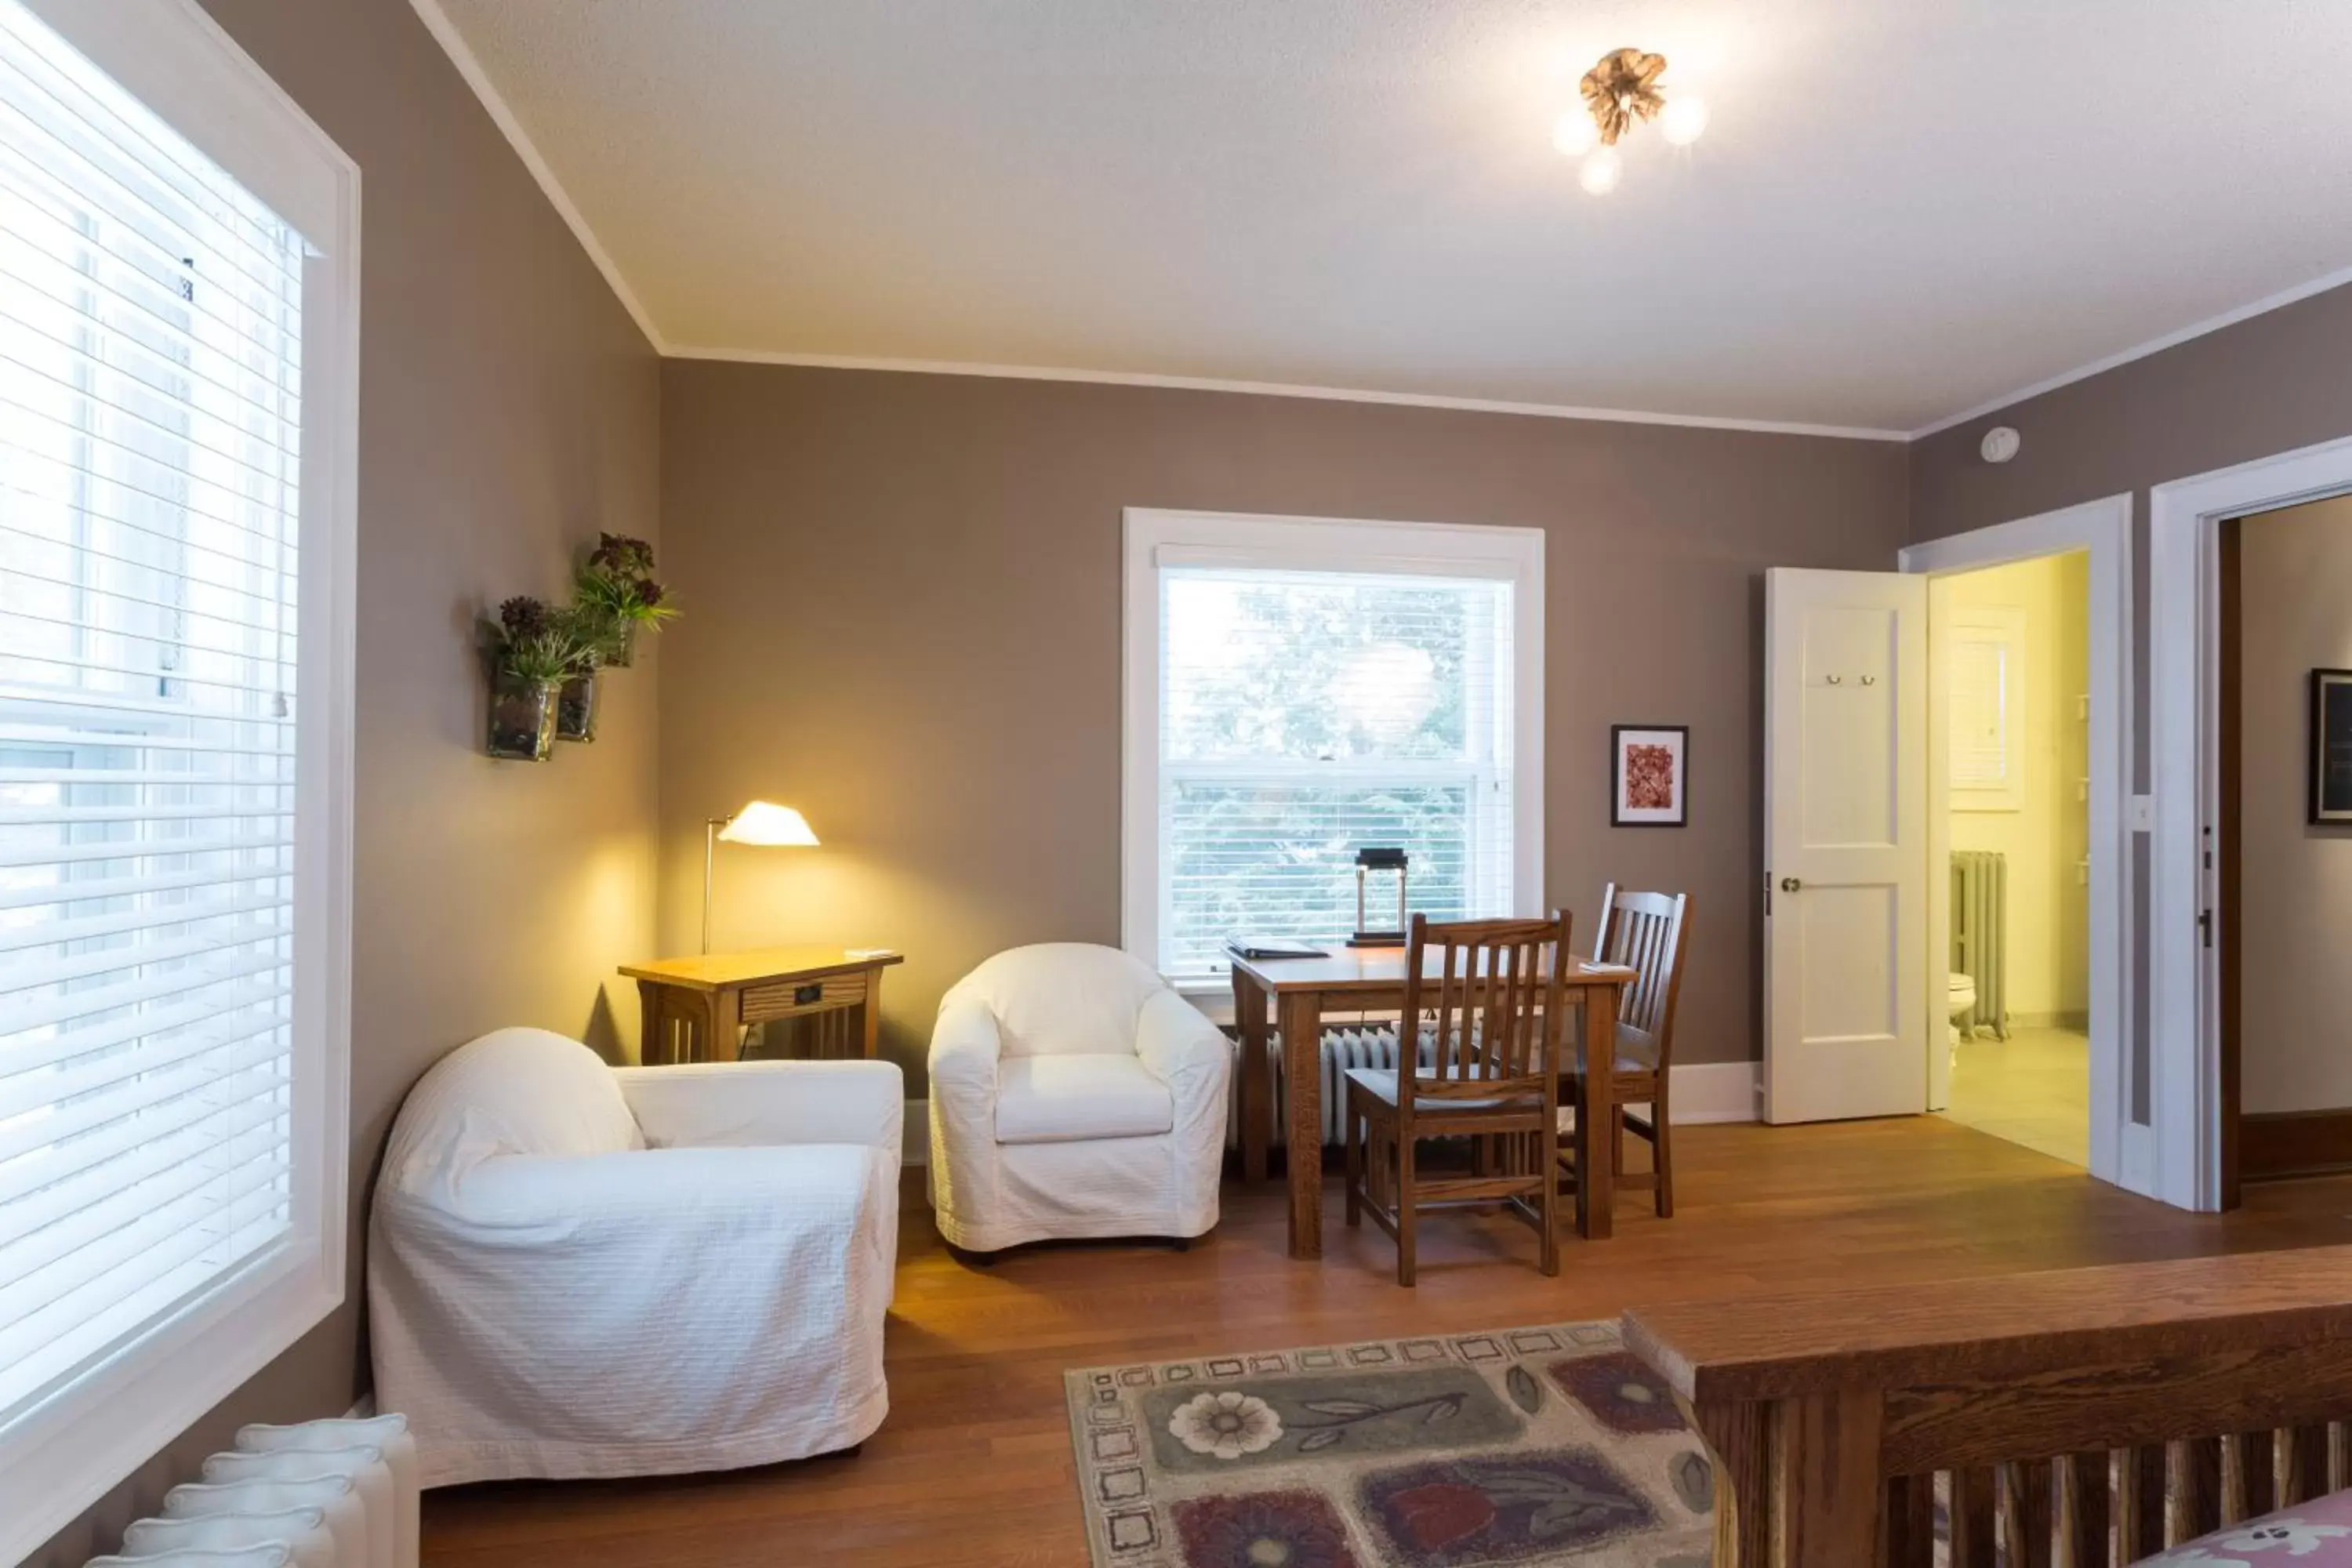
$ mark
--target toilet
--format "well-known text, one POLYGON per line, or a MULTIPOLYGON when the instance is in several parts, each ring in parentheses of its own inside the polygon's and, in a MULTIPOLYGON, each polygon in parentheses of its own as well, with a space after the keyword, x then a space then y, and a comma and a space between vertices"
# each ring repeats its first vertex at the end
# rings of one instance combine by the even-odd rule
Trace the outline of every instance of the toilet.
POLYGON ((1948 994, 1949 1040, 1955 1052, 1962 1040, 1973 1033, 1969 1019, 1977 1001, 1977 993, 1972 977, 1963 973, 1950 973, 1948 977, 1948 994))

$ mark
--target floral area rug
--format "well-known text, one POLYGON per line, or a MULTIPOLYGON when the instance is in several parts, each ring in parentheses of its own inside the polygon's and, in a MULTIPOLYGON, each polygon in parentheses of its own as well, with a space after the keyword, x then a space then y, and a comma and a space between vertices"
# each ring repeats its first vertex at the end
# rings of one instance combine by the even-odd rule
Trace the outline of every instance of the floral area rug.
POLYGON ((1622 1346, 1614 1322, 1591 1322, 1070 1371, 1065 1378, 1087 1530, 1097 1568, 1475 1568, 1479 1565, 1576 1564, 1582 1568, 1706 1568, 1712 1538, 1712 1468, 1663 1383, 1622 1346))

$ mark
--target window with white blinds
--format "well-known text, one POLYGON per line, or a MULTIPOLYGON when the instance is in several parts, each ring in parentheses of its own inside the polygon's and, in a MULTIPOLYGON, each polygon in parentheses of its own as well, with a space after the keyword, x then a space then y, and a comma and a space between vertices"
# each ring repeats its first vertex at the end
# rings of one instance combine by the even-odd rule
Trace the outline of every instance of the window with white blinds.
POLYGON ((297 1201, 298 1110, 297 1047, 297 840, 323 826, 300 810, 303 550, 307 242, 302 233, 15 0, 0 0, 0 1432, 296 1239, 299 1207, 315 1231, 317 1201, 297 1201))
MULTIPOLYGON (((1188 546, 1181 516, 1152 551, 1144 615, 1151 627, 1150 840, 1146 875, 1151 884, 1151 955, 1160 970, 1181 982, 1222 974, 1227 941, 1238 933, 1330 943, 1357 929, 1355 857, 1362 847, 1398 847, 1408 852, 1410 907, 1438 921, 1513 914, 1532 897, 1523 776, 1532 702, 1523 702, 1523 642, 1540 634, 1524 622, 1540 605, 1521 571, 1529 547, 1524 531, 1418 529, 1409 542, 1376 526, 1235 519, 1198 520, 1215 542, 1188 546)), ((1392 882, 1381 879, 1370 918, 1393 921, 1392 882)))

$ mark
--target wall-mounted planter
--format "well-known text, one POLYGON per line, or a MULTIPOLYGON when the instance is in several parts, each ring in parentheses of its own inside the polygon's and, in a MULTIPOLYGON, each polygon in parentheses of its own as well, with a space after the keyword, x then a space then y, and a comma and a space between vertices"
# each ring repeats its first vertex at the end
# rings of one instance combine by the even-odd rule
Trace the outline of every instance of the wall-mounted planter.
POLYGON ((597 673, 592 670, 569 677, 562 684, 556 708, 555 737, 560 740, 579 742, 593 742, 600 701, 600 684, 597 673))
POLYGON ((488 752, 494 758, 538 762, 547 760, 551 752, 557 721, 559 689, 557 682, 529 680, 500 670, 493 675, 488 712, 488 752))
POLYGON ((634 666, 634 649, 638 629, 635 625, 630 624, 624 628, 608 654, 605 661, 610 667, 625 668, 634 666))

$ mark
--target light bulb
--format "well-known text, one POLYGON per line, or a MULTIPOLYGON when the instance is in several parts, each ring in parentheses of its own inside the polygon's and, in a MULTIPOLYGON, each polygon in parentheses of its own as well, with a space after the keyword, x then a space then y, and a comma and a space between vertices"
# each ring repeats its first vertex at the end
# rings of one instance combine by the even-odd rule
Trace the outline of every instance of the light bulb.
POLYGON ((1580 172, 1580 184, 1587 193, 1598 195, 1609 194, 1616 188, 1622 176, 1622 160, 1612 148, 1603 147, 1594 151, 1583 160, 1580 172))
POLYGON ((1555 123, 1552 139, 1554 146, 1561 154, 1571 157, 1581 155, 1591 149, 1598 141, 1598 128, 1589 112, 1580 109, 1563 113, 1555 123))
POLYGON ((1695 96, 1673 98, 1664 108, 1657 121, 1661 134, 1667 142, 1680 146, 1688 145, 1696 142, 1705 131, 1709 121, 1709 110, 1704 100, 1695 96))

